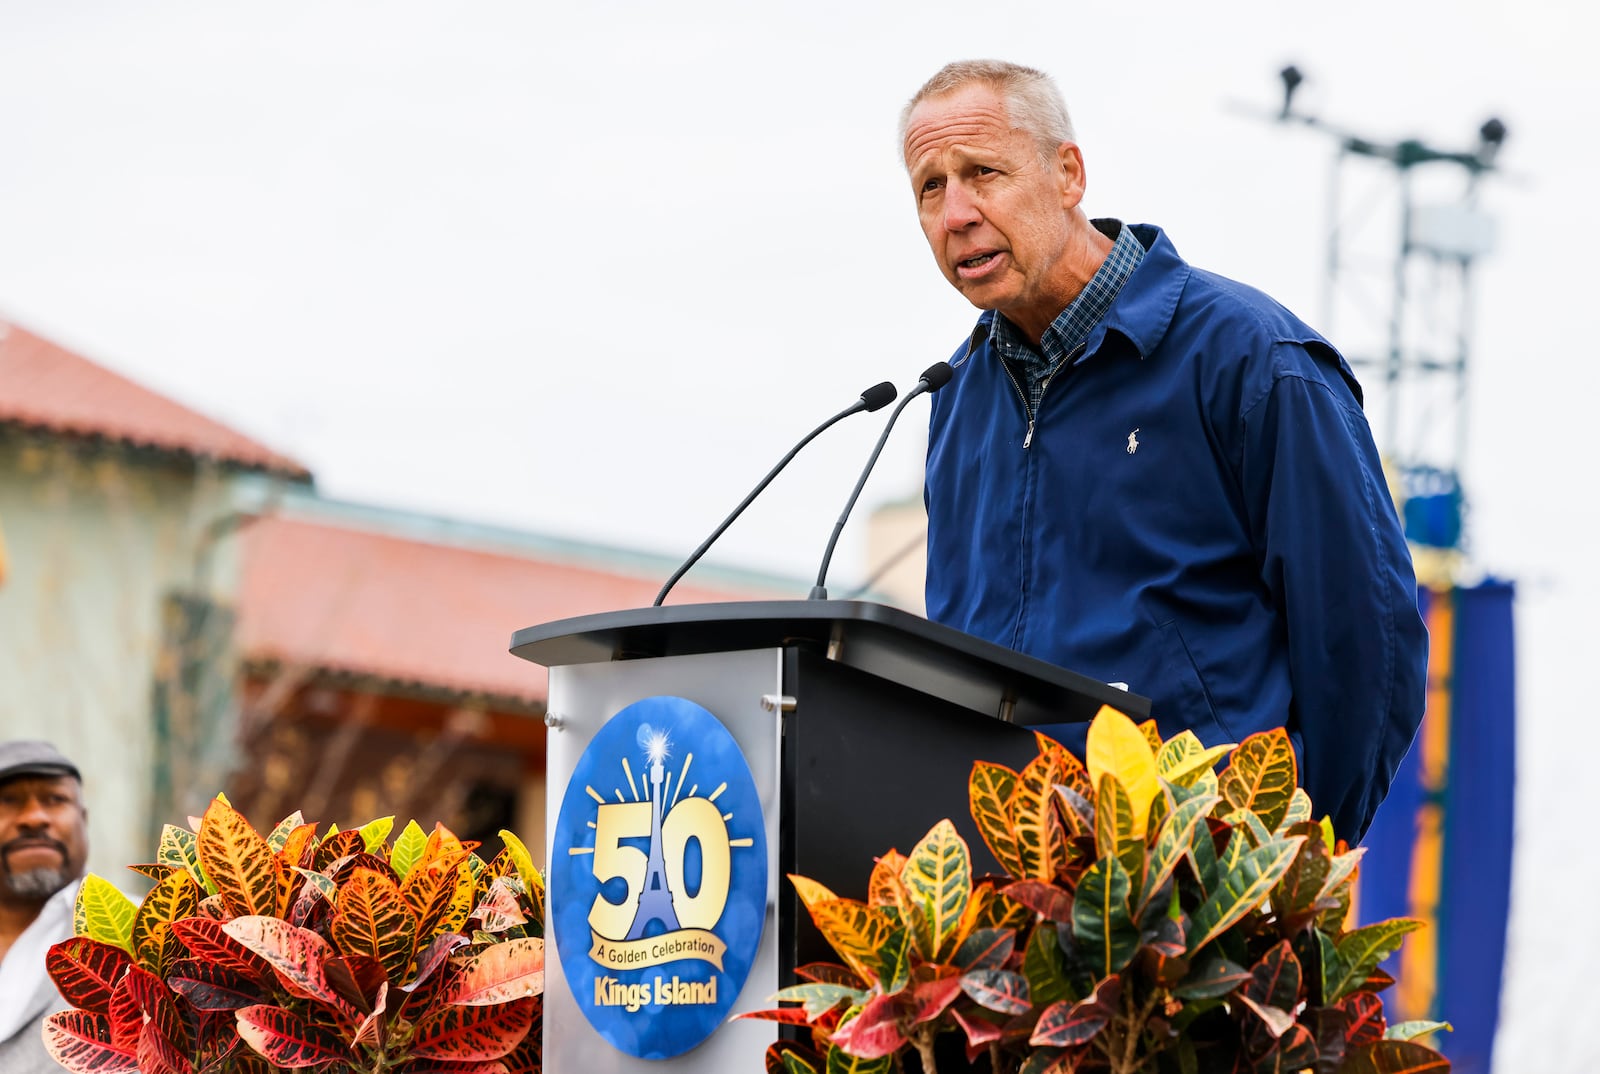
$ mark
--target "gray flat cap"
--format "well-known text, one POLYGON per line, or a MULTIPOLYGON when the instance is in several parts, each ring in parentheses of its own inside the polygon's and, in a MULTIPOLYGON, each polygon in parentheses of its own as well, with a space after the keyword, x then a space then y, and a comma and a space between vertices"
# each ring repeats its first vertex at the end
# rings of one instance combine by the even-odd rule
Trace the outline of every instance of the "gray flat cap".
POLYGON ((40 740, 12 740, 0 743, 0 782, 27 775, 41 775, 52 776, 69 775, 81 781, 81 775, 77 767, 48 742, 40 740))

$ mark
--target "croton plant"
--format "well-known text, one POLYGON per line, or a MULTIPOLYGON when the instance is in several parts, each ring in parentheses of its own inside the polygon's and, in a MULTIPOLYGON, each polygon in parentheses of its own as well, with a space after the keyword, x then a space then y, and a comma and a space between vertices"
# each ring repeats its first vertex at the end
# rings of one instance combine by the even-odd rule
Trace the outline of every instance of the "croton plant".
POLYGON ((1190 731, 1163 742, 1156 730, 1107 707, 1090 726, 1085 764, 1042 735, 1038 755, 1020 771, 978 761, 969 776, 971 816, 1004 876, 973 877, 969 848, 948 820, 939 822, 906 856, 891 850, 872 869, 866 902, 841 897, 803 876, 790 877, 811 918, 843 961, 798 967, 801 982, 773 998, 794 1005, 744 1015, 803 1027, 768 1051, 771 1074, 899 1071, 908 1052, 930 1074, 941 1059, 999 1072, 1315 1072, 1321 1074, 1391 1074, 1447 1071, 1449 1062, 1418 1039, 1448 1026, 1430 1021, 1387 1025, 1378 993, 1393 981, 1377 967, 1420 922, 1402 919, 1348 928, 1352 893, 1362 852, 1337 839, 1297 783, 1295 752, 1282 729, 1207 750, 1190 731))
POLYGON ((47 1048, 62 1066, 79 1074, 242 1074, 310 1067, 332 1074, 518 1074, 539 1070, 543 977, 543 882, 526 849, 512 833, 502 832, 505 849, 488 863, 441 825, 427 834, 412 820, 390 844, 394 818, 320 834, 296 812, 263 837, 220 795, 189 828, 165 827, 155 864, 133 867, 155 883, 137 905, 99 876, 85 878, 76 905, 75 937, 53 946, 46 961, 51 976, 73 1008, 48 1017, 44 1031, 47 1048))

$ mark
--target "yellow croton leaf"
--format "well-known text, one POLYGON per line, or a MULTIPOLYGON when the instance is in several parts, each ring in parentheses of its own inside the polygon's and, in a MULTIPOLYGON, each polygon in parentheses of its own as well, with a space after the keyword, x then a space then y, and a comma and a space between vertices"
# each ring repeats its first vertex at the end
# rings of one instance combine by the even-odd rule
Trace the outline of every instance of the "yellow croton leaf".
POLYGON ((1087 734, 1086 759, 1090 779, 1097 788, 1104 774, 1113 774, 1127 795, 1132 808, 1135 835, 1144 836, 1151 804, 1160 788, 1155 755, 1146 736, 1130 718, 1110 706, 1102 706, 1091 724, 1087 734))

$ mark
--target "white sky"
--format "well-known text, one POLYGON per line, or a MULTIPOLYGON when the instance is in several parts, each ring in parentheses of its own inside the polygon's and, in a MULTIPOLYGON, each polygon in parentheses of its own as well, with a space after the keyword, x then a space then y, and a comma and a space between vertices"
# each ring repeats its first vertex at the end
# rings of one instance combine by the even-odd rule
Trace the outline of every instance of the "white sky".
MULTIPOLYGON (((964 336, 974 314, 937 276, 917 228, 893 133, 899 103, 947 59, 995 54, 1055 73, 1071 104, 1090 173, 1090 213, 1162 224, 1189 261, 1256 284, 1318 322, 1329 143, 1243 115, 1230 105, 1277 106, 1277 68, 1292 60, 1309 75, 1297 103, 1364 134, 1471 149, 1481 120, 1498 114, 1512 131, 1501 160, 1513 177, 1486 185, 1481 203, 1498 221, 1500 249, 1480 265, 1468 472, 1475 567, 1520 583, 1520 844, 1500 1065, 1577 1072, 1595 1067, 1600 1044, 1571 1014, 1600 946, 1542 894, 1600 878, 1600 865, 1569 843, 1588 771, 1572 717, 1600 593, 1590 415, 1600 382, 1587 340, 1594 270, 1597 80, 1587 42, 1562 3, 1006 3, 442 3, 279 0, 271 5, 0 0, 0 313, 250 433, 310 465, 325 494, 685 554, 802 432, 880 378, 906 385, 964 336), (1553 860, 1584 875, 1554 880, 1553 860)), ((718 546, 722 561, 809 576, 880 423, 858 417, 813 445, 718 546)), ((926 405, 912 405, 862 504, 915 494, 926 405)), ((840 544, 835 583, 863 575, 860 525, 840 544)), ((1349 349, 1382 326, 1340 318, 1333 335, 1349 349)))

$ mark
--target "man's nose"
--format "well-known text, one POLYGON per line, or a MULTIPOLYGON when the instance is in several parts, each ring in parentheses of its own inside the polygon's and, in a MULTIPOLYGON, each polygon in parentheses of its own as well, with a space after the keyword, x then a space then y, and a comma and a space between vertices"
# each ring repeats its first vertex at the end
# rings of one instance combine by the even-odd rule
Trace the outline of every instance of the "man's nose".
POLYGON ((51 815, 41 798, 30 795, 25 799, 17 816, 17 824, 22 827, 43 829, 48 828, 51 820, 51 815))
POLYGON ((951 183, 946 190, 944 200, 944 225, 948 231, 958 231, 982 221, 982 215, 972 194, 961 183, 951 183))

